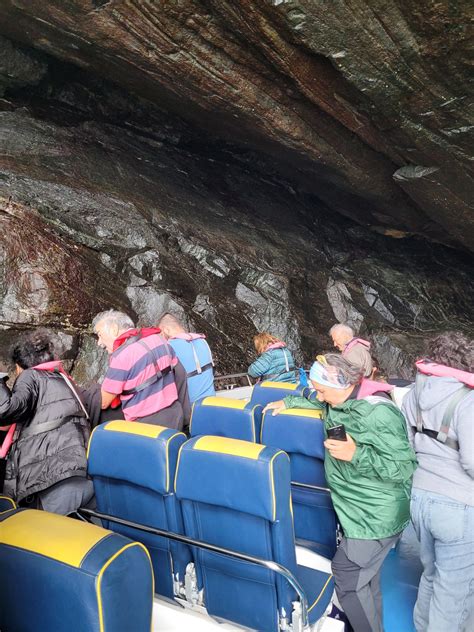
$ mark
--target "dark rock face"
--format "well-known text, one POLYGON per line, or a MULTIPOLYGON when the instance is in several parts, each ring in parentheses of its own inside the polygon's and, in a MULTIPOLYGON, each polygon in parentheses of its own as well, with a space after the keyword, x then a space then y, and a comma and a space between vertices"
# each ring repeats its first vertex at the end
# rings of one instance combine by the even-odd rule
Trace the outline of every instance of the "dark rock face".
MULTIPOLYGON (((472 261, 463 253, 417 237, 393 239, 366 228, 374 208, 367 203, 377 189, 384 163, 383 151, 370 149, 380 166, 358 165, 364 183, 333 166, 328 171, 311 155, 308 136, 299 148, 271 123, 267 140, 251 117, 231 144, 226 112, 234 103, 215 108, 215 134, 208 134, 209 125, 196 104, 189 121, 180 116, 184 104, 170 112, 90 73, 5 40, 0 41, 13 62, 0 75, 4 93, 0 103, 0 219, 3 228, 0 265, 0 360, 5 361, 7 345, 20 330, 42 324, 61 334, 61 344, 79 381, 93 381, 103 370, 105 357, 98 351, 87 327, 95 313, 112 306, 127 311, 142 324, 153 324, 162 312, 169 309, 181 314, 191 327, 207 334, 221 373, 245 369, 252 356, 252 338, 257 330, 268 329, 286 340, 300 361, 309 362, 315 354, 329 348, 328 328, 337 320, 350 321, 362 335, 371 337, 379 366, 389 375, 410 376, 413 357, 420 352, 424 339, 435 331, 454 328, 470 330, 474 293, 472 261), (345 202, 340 209, 331 201, 336 198, 345 202), (358 206, 351 206, 357 189, 358 206), (343 179, 352 185, 338 188, 343 179)), ((384 230, 401 237, 409 222, 396 198, 412 205, 391 176, 389 181, 396 194, 379 192, 374 196, 401 215, 398 220, 388 217, 384 230)), ((420 171, 421 164, 410 166, 396 164, 398 182, 437 177, 438 171, 420 171)), ((125 5, 118 1, 98 6, 95 18, 109 24, 106 9, 122 10, 125 5)), ((57 19, 62 17, 83 3, 60 3, 53 12, 57 19)), ((78 40, 74 63, 90 49, 78 40)), ((148 83, 154 101, 158 101, 158 88, 148 83)), ((350 131, 355 146, 369 148, 350 131)), ((28 33, 36 45, 46 48, 33 37, 36 21, 28 33)), ((282 6, 265 8, 274 18, 282 6)), ((49 2, 37 11, 52 11, 55 3, 49 2)), ((7 1, 0 5, 0 12, 13 10, 7 1)), ((27 6, 17 21, 29 19, 27 6)), ((77 28, 77 18, 69 23, 69 33, 77 28)), ((349 132, 339 122, 341 138, 349 132)), ((413 207, 418 222, 424 214, 413 207)), ((59 47, 62 38, 47 40, 59 47)), ((365 160, 358 148, 353 155, 365 160)), ((124 86, 130 79, 124 69, 124 86)))
POLYGON ((383 232, 408 232, 426 235, 440 242, 474 247, 474 222, 469 203, 473 188, 470 162, 468 68, 468 25, 470 4, 469 0, 361 0, 349 3, 320 0, 181 0, 172 2, 61 0, 33 3, 26 0, 4 0, 0 5, 0 30, 6 35, 109 78, 159 104, 163 104, 193 120, 214 134, 278 156, 281 165, 300 185, 332 209, 383 232))

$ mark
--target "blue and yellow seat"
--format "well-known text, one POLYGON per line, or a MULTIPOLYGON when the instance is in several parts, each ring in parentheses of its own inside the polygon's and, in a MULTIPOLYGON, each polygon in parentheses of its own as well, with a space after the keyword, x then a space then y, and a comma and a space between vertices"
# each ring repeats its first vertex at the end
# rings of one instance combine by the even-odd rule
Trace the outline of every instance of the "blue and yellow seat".
POLYGON ((190 433, 191 437, 202 435, 213 435, 239 439, 254 442, 259 442, 261 419, 263 407, 257 404, 251 405, 245 400, 215 397, 206 397, 194 403, 190 423, 190 433))
MULTIPOLYGON (((194 437, 182 446, 177 468, 175 485, 176 493, 182 504, 186 535, 195 539, 281 564, 297 577, 304 588, 308 599, 310 622, 318 620, 329 604, 334 589, 331 575, 311 569, 297 566, 291 508, 289 458, 283 451, 250 442, 214 436, 194 437)), ((297 598, 295 591, 281 576, 265 568, 217 553, 195 548, 194 552, 197 573, 204 586, 204 601, 209 615, 257 630, 275 631, 291 622, 292 604, 297 598)))
MULTIPOLYGON (((88 471, 94 483, 98 511, 140 524, 183 534, 181 509, 172 488, 179 449, 187 438, 183 433, 164 427, 136 422, 112 421, 96 427, 91 437, 88 453, 88 471)), ((156 579, 155 588, 157 593, 171 599, 180 594, 185 581, 186 566, 192 559, 189 548, 164 538, 110 522, 107 527, 144 544, 150 552, 156 579)))
POLYGON ((16 503, 9 497, 0 495, 0 514, 4 513, 5 512, 10 511, 16 508, 16 503))
POLYGON ((41 631, 68 632, 150 632, 153 602, 153 574, 149 554, 143 545, 96 526, 69 518, 41 511, 22 509, 0 513, 0 629, 6 631, 36 632, 41 631))
POLYGON ((254 385, 249 404, 252 406, 259 404, 264 407, 269 403, 282 399, 289 395, 299 396, 303 396, 309 391, 308 387, 300 384, 286 382, 264 381, 254 385))
POLYGON ((319 411, 303 409, 288 409, 275 416, 269 411, 265 413, 262 422, 261 441, 266 445, 281 449, 288 453, 290 459, 295 535, 297 543, 308 548, 328 558, 332 558, 336 550, 336 540, 337 520, 328 489, 324 469, 325 448, 323 444, 324 440, 324 424, 319 411))

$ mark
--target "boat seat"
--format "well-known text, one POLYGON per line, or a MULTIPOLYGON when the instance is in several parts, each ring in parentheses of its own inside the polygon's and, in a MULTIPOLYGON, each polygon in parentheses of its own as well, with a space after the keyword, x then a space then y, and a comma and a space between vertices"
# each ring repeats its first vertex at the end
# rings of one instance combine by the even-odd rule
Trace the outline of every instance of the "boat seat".
POLYGON ((209 435, 221 436, 255 442, 259 441, 260 433, 261 418, 263 407, 257 404, 251 405, 245 400, 217 397, 207 397, 197 401, 193 405, 190 423, 190 436, 209 435))
MULTIPOLYGON (((184 433, 160 426, 128 421, 111 421, 95 428, 90 439, 88 454, 88 472, 93 481, 98 511, 137 523, 182 534, 183 530, 181 508, 172 488, 179 449, 186 439, 184 433)), ((187 564, 193 560, 188 547, 161 537, 110 522, 103 525, 114 531, 143 543, 150 551, 155 577, 155 589, 158 594, 171 599, 183 592, 187 564)))
POLYGON ((327 487, 324 469, 324 427, 320 411, 304 409, 287 409, 274 416, 270 410, 265 413, 262 420, 261 443, 285 451, 290 457, 295 536, 298 545, 304 546, 325 557, 332 559, 336 550, 337 519, 327 487))
POLYGON ((9 511, 16 508, 16 503, 9 497, 0 495, 0 514, 9 511))
POLYGON ((36 632, 40 630, 59 632, 122 632, 149 632, 152 619, 153 597, 153 574, 149 554, 144 546, 95 525, 42 511, 20 509, 0 514, 0 629, 6 631, 36 632))
MULTIPOLYGON (((175 491, 182 504, 186 535, 219 546, 279 563, 299 578, 308 597, 310 622, 316 622, 328 607, 333 593, 333 580, 331 575, 313 569, 297 567, 291 507, 289 458, 283 451, 250 442, 215 436, 201 436, 189 440, 181 449, 176 476, 175 491)), ((295 591, 283 577, 265 568, 217 553, 195 548, 196 573, 202 577, 205 607, 211 616, 257 630, 278 631, 291 623, 293 604, 298 599, 295 591)))
POLYGON ((249 403, 252 406, 259 404, 264 407, 269 403, 282 399, 289 395, 303 396, 310 390, 308 386, 304 386, 300 384, 287 382, 265 381, 254 385, 249 403))

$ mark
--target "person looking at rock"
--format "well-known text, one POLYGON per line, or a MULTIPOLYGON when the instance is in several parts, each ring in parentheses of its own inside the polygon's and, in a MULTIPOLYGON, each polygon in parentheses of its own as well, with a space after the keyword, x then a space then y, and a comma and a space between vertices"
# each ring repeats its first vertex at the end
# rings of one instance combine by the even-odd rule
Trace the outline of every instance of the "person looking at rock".
POLYGON ((137 329, 128 315, 114 310, 98 313, 92 324, 99 346, 106 349, 109 354, 109 365, 101 389, 101 408, 104 410, 116 405, 120 407, 114 413, 114 417, 154 424, 181 429, 189 415, 189 403, 186 380, 183 367, 179 362, 174 351, 161 334, 159 328, 147 328, 137 329), (179 392, 182 398, 180 402, 179 392))
POLYGON ((309 376, 318 400, 311 402, 302 397, 290 397, 267 405, 264 410, 277 414, 285 408, 317 408, 322 411, 326 436, 325 472, 334 507, 344 531, 344 536, 332 562, 337 596, 355 632, 383 632, 382 599, 380 589, 380 571, 385 557, 398 540, 410 519, 410 493, 412 476, 416 466, 416 459, 408 439, 404 417, 386 393, 391 387, 385 384, 364 380, 362 371, 337 354, 322 356, 312 365, 309 376))
POLYGON ((373 364, 370 352, 370 342, 355 336, 353 329, 347 325, 339 323, 330 328, 329 335, 331 336, 334 346, 341 351, 343 357, 353 365, 362 369, 365 377, 371 376, 373 369, 373 364))
POLYGON ((416 362, 417 374, 415 385, 404 399, 402 409, 407 419, 409 435, 417 456, 418 466, 414 476, 411 500, 411 517, 419 540, 423 570, 414 611, 414 621, 417 632, 460 632, 474 629, 474 352, 474 341, 461 333, 451 332, 437 336, 428 344, 428 359, 416 362))
POLYGON ((166 312, 160 319, 158 325, 161 331, 175 352, 186 372, 190 403, 202 398, 215 395, 213 363, 212 353, 204 334, 193 333, 187 332, 182 323, 176 316, 166 312))
POLYGON ((11 349, 11 359, 15 366, 17 375, 11 392, 4 379, 0 379, 0 418, 3 423, 16 424, 15 438, 7 459, 4 487, 4 493, 21 505, 26 504, 55 513, 66 515, 89 503, 94 494, 92 481, 87 478, 87 463, 86 452, 90 431, 88 416, 72 380, 66 373, 60 361, 55 359, 53 340, 46 330, 38 329, 21 336, 11 349))
POLYGON ((256 351, 259 356, 248 368, 248 374, 254 378, 258 378, 262 381, 298 382, 298 374, 292 354, 287 348, 285 343, 267 332, 261 332, 254 337, 254 344, 256 351))

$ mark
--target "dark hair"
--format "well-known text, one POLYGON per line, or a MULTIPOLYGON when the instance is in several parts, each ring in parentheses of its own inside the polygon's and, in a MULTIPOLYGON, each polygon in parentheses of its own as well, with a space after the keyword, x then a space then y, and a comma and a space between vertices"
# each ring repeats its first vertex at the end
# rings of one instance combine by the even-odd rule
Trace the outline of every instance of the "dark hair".
POLYGON ((439 335, 427 342, 428 346, 427 355, 429 359, 437 363, 454 368, 470 372, 474 372, 474 340, 459 332, 452 331, 439 335))
POLYGON ((42 363, 54 360, 54 345, 49 332, 44 329, 38 329, 24 334, 11 346, 10 355, 12 361, 23 369, 27 369, 42 363))

